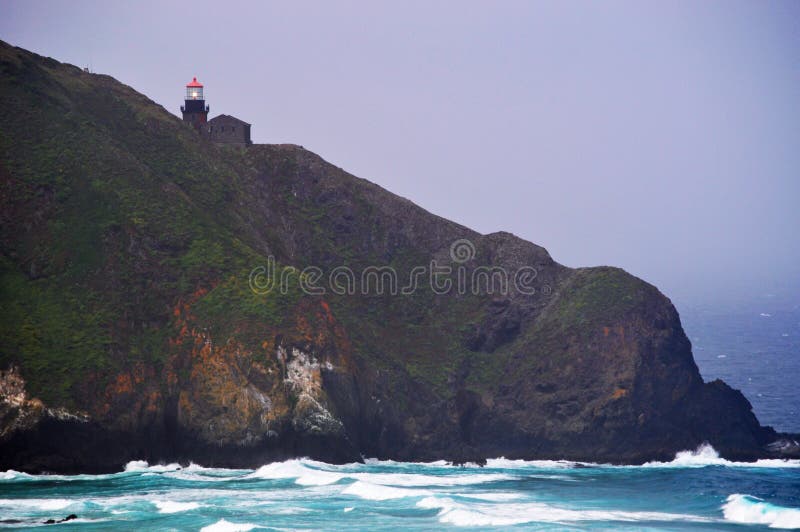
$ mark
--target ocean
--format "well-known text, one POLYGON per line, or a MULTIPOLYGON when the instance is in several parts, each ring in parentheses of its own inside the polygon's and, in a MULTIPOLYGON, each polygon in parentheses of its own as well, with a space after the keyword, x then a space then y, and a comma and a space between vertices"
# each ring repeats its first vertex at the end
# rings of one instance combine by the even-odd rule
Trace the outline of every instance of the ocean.
POLYGON ((800 433, 800 333, 800 295, 781 297, 771 294, 725 303, 676 303, 686 333, 692 343, 694 357, 705 381, 720 378, 735 388, 741 390, 751 403, 760 422, 783 432, 800 433))
POLYGON ((200 530, 207 531, 324 529, 369 530, 433 530, 445 528, 481 527, 490 529, 575 530, 634 527, 638 530, 740 530, 743 523, 758 529, 800 527, 800 461, 762 461, 751 465, 722 461, 709 446, 696 451, 682 453, 672 462, 629 467, 554 461, 489 460, 486 467, 380 461, 338 466, 307 460, 293 460, 265 465, 255 470, 210 469, 195 465, 149 465, 143 462, 130 462, 123 472, 108 475, 46 476, 8 472, 0 477, 0 512, 4 526, 26 528, 75 513, 77 519, 47 528, 91 530, 200 530))
MULTIPOLYGON (((800 528, 800 460, 762 460, 752 464, 724 460, 708 445, 678 453, 673 461, 630 466, 554 461, 489 460, 486 467, 368 460, 363 464, 332 465, 300 458, 246 470, 215 469, 195 465, 129 463, 121 472, 104 475, 31 475, 10 471, 0 474, 0 528, 17 529, 36 527, 69 530, 199 530, 208 531, 325 529, 368 530, 512 529, 531 530, 765 530, 800 528), (63 519, 72 513, 77 518, 58 524, 44 525, 45 521, 63 519)), ((800 312, 797 306, 772 304, 767 299, 754 306, 719 308, 704 306, 679 305, 685 329, 693 342, 695 357, 705 380, 721 377, 749 397, 760 420, 782 431, 799 432, 800 312)))

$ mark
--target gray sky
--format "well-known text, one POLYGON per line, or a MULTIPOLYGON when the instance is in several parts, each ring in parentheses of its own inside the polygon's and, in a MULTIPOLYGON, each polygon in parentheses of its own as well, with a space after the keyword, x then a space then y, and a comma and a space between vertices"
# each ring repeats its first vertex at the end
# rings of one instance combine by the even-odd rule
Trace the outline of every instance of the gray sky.
POLYGON ((254 142, 300 144, 347 170, 410 199, 429 210, 483 232, 506 230, 547 247, 556 260, 570 266, 613 264, 647 279, 675 298, 719 298, 746 291, 761 293, 786 290, 800 281, 800 2, 395 2, 283 2, 246 4, 230 1, 173 3, 0 1, 0 38, 17 46, 117 77, 177 115, 186 83, 195 75, 204 83, 211 114, 228 113, 252 123, 254 142))

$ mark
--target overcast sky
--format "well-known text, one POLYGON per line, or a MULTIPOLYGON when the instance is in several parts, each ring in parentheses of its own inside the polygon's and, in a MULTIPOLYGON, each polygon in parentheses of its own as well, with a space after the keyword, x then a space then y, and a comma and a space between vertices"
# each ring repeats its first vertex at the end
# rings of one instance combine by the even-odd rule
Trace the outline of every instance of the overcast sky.
POLYGON ((718 298, 743 291, 779 292, 800 279, 800 2, 393 2, 258 2, 254 7, 231 1, 164 2, 0 1, 0 38, 17 46, 116 77, 178 115, 186 84, 194 75, 205 84, 212 115, 226 112, 251 123, 255 143, 299 143, 336 165, 410 199, 433 212, 486 233, 504 229, 546 247, 557 261, 570 266, 612 264, 653 282, 672 297, 718 298))

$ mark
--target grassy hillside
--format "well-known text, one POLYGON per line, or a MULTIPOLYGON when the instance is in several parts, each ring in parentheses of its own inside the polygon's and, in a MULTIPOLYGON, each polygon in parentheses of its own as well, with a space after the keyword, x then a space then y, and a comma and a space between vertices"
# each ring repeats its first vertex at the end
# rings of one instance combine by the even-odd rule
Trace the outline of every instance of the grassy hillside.
MULTIPOLYGON (((0 175, 3 191, 2 325, 0 363, 19 362, 28 380, 31 393, 49 402, 70 404, 81 393, 79 383, 92 374, 101 380, 136 359, 158 364, 164 356, 172 303, 202 286, 246 272, 263 257, 249 240, 235 207, 244 191, 242 179, 231 159, 242 158, 200 143, 195 133, 153 102, 107 76, 88 74, 74 67, 39 58, 4 44, 0 49, 0 175)), ((249 311, 259 313, 259 301, 247 301, 247 291, 241 292, 249 311)))
MULTIPOLYGON (((266 297, 253 294, 247 286, 249 272, 273 255, 283 264, 357 267, 372 264, 392 266, 405 273, 415 264, 427 264, 430 252, 458 234, 475 234, 433 216, 294 147, 256 147, 247 152, 210 145, 177 118, 133 90, 113 80, 3 45, 0 49, 0 119, 4 125, 0 139, 0 173, 3 183, 2 338, 0 364, 19 363, 27 378, 31 393, 50 403, 76 406, 76 399, 90 394, 123 368, 139 361, 158 366, 168 357, 172 309, 177 301, 191 299, 198 289, 208 290, 197 302, 196 317, 218 337, 240 336, 249 346, 259 345, 288 322, 300 296, 295 285, 290 294, 266 297), (418 216, 416 235, 390 235, 399 217, 418 216), (429 224, 444 225, 444 235, 432 247, 429 224), (349 210, 342 220, 342 203, 349 210)), ((464 350, 458 341, 439 335, 443 323, 454 329, 462 322, 459 310, 474 313, 480 301, 453 303, 444 317, 424 288, 410 298, 332 298, 341 320, 348 325, 360 355, 387 366, 399 363, 421 379, 441 386, 464 350)))
POLYGON ((216 146, 151 100, 106 75, 91 74, 0 42, 0 370, 18 366, 29 398, 87 413, 87 424, 72 425, 33 401, 17 403, 0 394, 0 466, 30 469, 84 470, 86 465, 112 470, 128 459, 147 457, 245 465, 305 454, 332 460, 356 460, 361 454, 406 459, 489 456, 546 457, 632 461, 666 456, 707 439, 732 456, 756 456, 765 437, 745 398, 721 383, 703 386, 675 308, 656 288, 616 268, 569 269, 555 263, 545 249, 506 233, 482 235, 432 214, 293 145, 258 145, 245 149, 216 146), (326 275, 345 266, 357 277, 368 267, 393 268, 402 288, 415 268, 429 265, 451 266, 453 289, 437 294, 426 276, 410 294, 334 294, 326 275), (514 273, 530 269, 533 292, 512 288, 504 293, 456 288, 482 268, 514 273), (284 267, 296 268, 284 290, 252 291, 250 273, 274 259, 279 276, 284 267), (300 286, 314 276, 308 266, 320 267, 325 294, 310 294, 300 286), (450 247, 466 239, 475 255, 462 263, 450 247), (71 443, 53 451, 54 434, 71 443))

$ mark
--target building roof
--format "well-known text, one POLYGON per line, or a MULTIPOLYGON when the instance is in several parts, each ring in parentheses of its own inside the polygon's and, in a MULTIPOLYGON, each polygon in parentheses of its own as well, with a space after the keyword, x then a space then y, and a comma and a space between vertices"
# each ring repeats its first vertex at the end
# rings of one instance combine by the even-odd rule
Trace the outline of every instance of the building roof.
POLYGON ((194 87, 202 88, 203 86, 202 84, 198 82, 196 77, 193 77, 193 81, 186 85, 187 88, 194 87))
POLYGON ((210 123, 217 121, 231 122, 235 122, 239 124, 250 126, 250 124, 230 115, 221 114, 213 118, 208 121, 210 123))

